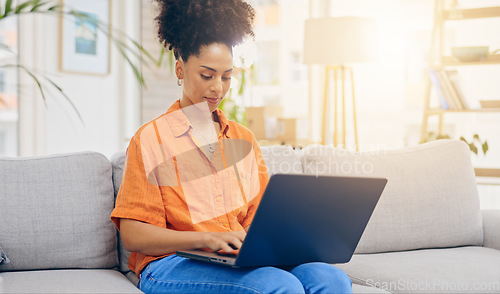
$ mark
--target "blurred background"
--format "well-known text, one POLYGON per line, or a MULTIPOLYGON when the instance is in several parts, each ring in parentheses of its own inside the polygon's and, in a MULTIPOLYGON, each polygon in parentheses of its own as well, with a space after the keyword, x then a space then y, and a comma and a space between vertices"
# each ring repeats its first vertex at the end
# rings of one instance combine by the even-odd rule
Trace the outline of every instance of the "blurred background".
MULTIPOLYGON (((491 0, 248 0, 256 9, 255 40, 249 40, 234 50, 236 72, 233 79, 231 91, 222 107, 229 116, 253 130, 262 145, 287 144, 299 147, 309 144, 337 144, 351 150, 378 151, 401 148, 444 137, 458 139, 462 137, 477 148, 477 154, 470 150, 474 166, 499 171, 500 160, 500 59, 494 50, 500 49, 500 1, 491 0), (339 97, 337 143, 335 138, 334 93, 339 97), (467 52, 461 57, 453 47, 480 47, 487 50, 467 52), (342 97, 345 98, 345 131, 342 130, 342 97), (306 28, 310 20, 324 20, 319 25, 306 28), (361 25, 358 30, 351 30, 352 20, 361 25), (336 50, 346 44, 345 51, 336 50), (353 95, 356 112, 353 116, 353 95)), ((96 61, 106 63, 102 70, 88 68, 67 58, 69 32, 79 37, 84 26, 57 13, 27 13, 0 18, 0 156, 28 156, 91 150, 109 156, 125 150, 131 137, 141 125, 163 113, 182 94, 171 68, 171 56, 166 52, 160 67, 130 57, 143 70, 145 86, 140 86, 134 73, 114 43, 95 56, 96 61), (39 81, 46 86, 45 94, 26 69, 38 75, 39 81), (51 86, 53 81, 63 92, 51 86)), ((161 55, 154 20, 157 11, 152 0, 66 0, 53 2, 91 13, 105 12, 102 21, 117 30, 111 37, 122 41, 135 40, 155 57, 161 55)), ((498 181, 490 180, 482 187, 483 205, 495 206, 500 202, 491 195, 498 194, 498 181)), ((7 1, 0 1, 2 10, 7 1)))

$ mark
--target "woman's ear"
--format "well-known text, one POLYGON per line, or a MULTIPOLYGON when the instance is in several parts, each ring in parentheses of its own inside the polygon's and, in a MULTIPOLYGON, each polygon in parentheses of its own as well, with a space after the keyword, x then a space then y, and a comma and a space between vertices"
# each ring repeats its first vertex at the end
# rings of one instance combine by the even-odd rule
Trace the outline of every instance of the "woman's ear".
POLYGON ((184 75, 184 62, 181 60, 177 60, 175 66, 175 72, 178 79, 183 79, 184 75))

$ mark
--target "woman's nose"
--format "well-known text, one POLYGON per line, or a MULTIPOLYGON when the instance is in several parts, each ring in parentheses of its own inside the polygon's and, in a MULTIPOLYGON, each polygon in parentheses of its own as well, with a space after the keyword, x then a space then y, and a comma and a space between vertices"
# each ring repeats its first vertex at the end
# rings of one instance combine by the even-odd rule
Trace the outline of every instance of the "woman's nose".
POLYGON ((222 81, 221 79, 214 79, 214 83, 212 84, 211 91, 217 94, 221 94, 223 90, 222 81))

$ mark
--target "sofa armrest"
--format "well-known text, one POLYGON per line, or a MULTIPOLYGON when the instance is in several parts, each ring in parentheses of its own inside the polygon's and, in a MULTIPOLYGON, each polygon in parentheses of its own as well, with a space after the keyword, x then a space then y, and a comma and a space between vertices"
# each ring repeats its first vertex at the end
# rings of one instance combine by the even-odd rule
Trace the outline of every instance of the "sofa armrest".
POLYGON ((484 235, 484 240, 483 247, 486 247, 500 250, 500 210, 496 209, 495 210, 482 210, 483 227, 484 235))

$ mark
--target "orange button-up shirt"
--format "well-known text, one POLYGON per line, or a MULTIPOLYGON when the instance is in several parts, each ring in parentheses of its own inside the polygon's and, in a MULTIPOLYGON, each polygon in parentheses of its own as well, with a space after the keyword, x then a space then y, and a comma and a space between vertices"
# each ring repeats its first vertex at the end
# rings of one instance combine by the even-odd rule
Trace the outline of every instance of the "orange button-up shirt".
MULTIPOLYGON (((164 228, 182 231, 219 232, 243 230, 250 225, 268 181, 268 174, 259 148, 251 131, 239 124, 228 120, 221 110, 216 110, 221 129, 218 135, 218 142, 215 142, 211 160, 193 135, 193 127, 180 107, 178 99, 164 114, 141 127, 133 137, 127 150, 127 157, 122 181, 111 218, 119 230, 119 219, 124 218, 136 220, 164 228)), ((162 256, 148 256, 132 251, 129 260, 129 266, 138 276, 144 267, 152 261, 175 253, 162 256)))

